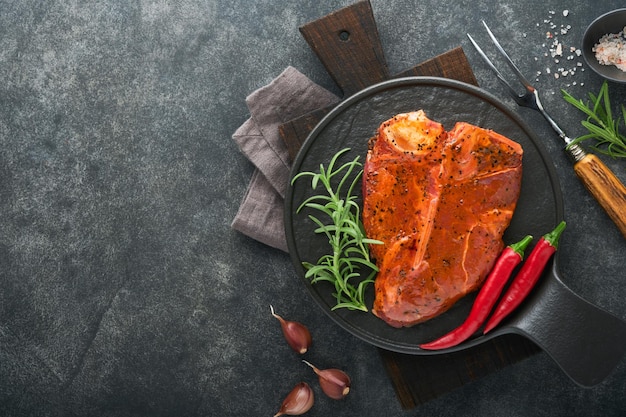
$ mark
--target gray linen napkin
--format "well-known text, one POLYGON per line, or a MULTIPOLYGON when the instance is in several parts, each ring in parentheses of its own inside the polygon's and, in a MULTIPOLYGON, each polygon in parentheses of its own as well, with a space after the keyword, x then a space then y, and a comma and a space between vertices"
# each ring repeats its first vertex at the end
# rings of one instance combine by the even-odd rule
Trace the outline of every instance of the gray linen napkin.
POLYGON ((269 84, 251 93, 246 99, 251 117, 235 131, 232 137, 241 151, 256 167, 243 200, 231 225, 234 229, 267 245, 286 251, 287 247, 283 221, 284 199, 288 184, 291 163, 288 150, 279 133, 279 125, 315 110, 339 102, 338 97, 316 84, 290 65, 269 84))

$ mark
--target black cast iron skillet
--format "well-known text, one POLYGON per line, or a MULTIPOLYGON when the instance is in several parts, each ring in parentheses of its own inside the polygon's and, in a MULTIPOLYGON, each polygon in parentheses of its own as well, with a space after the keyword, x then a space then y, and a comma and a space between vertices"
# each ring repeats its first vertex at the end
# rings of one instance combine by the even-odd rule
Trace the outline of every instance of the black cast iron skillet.
MULTIPOLYGON (((626 323, 582 299, 566 287, 559 277, 558 254, 553 258, 536 288, 520 308, 496 330, 487 335, 477 334, 468 341, 456 347, 439 351, 421 350, 418 345, 441 336, 465 320, 476 294, 465 297, 447 312, 427 322, 408 328, 392 328, 371 313, 342 309, 331 311, 335 303, 331 286, 323 283, 312 285, 304 276, 303 261, 314 263, 330 249, 327 239, 314 233, 315 225, 307 216, 307 210, 295 213, 300 204, 314 193, 307 177, 297 180, 287 193, 285 207, 285 224, 289 250, 297 272, 318 304, 339 325, 354 335, 378 347, 392 351, 418 355, 434 355, 468 348, 506 333, 516 333, 531 339, 553 358, 566 374, 581 386, 592 386, 604 379, 620 361, 626 349, 626 323)), ((326 165, 337 151, 347 147, 351 149, 345 160, 361 155, 365 159, 368 139, 372 137, 381 123, 396 114, 423 109, 428 117, 441 123, 449 130, 459 120, 494 130, 520 143, 524 149, 522 190, 513 219, 504 236, 505 244, 517 241, 529 233, 537 239, 555 227, 564 217, 562 196, 554 169, 541 145, 523 121, 493 96, 474 86, 453 80, 430 77, 410 77, 391 80, 370 87, 343 101, 322 120, 311 133, 294 161, 291 177, 302 171, 318 171, 320 163, 326 165)), ((374 293, 371 285, 367 293, 368 308, 372 305, 374 293)))

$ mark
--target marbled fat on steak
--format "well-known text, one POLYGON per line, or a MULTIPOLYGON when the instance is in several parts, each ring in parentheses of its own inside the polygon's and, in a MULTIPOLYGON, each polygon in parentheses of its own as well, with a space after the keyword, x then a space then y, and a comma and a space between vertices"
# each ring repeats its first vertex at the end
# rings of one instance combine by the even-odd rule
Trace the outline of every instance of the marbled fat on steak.
POLYGON ((370 142, 363 175, 364 206, 362 216, 367 237, 383 241, 384 245, 371 245, 371 253, 379 269, 375 284, 374 314, 394 327, 411 326, 443 313, 462 297, 480 286, 504 247, 502 237, 512 218, 520 192, 522 173, 522 149, 519 144, 495 132, 462 122, 457 123, 450 132, 446 132, 442 125, 429 119, 422 110, 395 116, 381 125, 376 136, 370 142))

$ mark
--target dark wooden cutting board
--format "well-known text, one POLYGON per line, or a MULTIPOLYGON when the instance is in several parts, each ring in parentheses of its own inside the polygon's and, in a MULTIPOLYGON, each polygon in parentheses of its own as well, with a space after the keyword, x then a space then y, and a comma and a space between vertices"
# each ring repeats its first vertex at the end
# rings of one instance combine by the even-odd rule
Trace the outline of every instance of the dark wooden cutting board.
MULTIPOLYGON (((409 76, 435 76, 453 79, 476 85, 477 81, 461 46, 444 52, 401 73, 390 76, 384 55, 372 9, 369 1, 361 1, 302 26, 300 30, 307 42, 319 58, 346 98, 369 86, 388 79, 409 76)), ((525 338, 511 334, 492 340, 470 349, 442 355, 414 356, 379 349, 381 357, 403 408, 409 409, 504 367, 528 357, 540 351, 537 346, 525 338)), ((333 107, 319 109, 281 125, 279 131, 293 159, 311 131, 333 107)))

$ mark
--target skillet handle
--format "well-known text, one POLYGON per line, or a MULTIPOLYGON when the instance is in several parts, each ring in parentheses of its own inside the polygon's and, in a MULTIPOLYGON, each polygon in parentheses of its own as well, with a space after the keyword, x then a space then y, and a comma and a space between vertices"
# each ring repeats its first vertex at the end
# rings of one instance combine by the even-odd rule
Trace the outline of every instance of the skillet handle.
POLYGON ((534 342, 548 354, 570 378, 583 387, 590 387, 599 383, 609 375, 619 363, 626 352, 626 322, 581 298, 568 288, 559 278, 554 260, 552 266, 541 280, 541 284, 533 292, 517 313, 505 325, 504 332, 521 334, 534 342))

